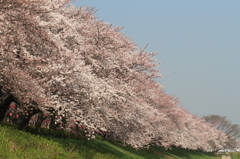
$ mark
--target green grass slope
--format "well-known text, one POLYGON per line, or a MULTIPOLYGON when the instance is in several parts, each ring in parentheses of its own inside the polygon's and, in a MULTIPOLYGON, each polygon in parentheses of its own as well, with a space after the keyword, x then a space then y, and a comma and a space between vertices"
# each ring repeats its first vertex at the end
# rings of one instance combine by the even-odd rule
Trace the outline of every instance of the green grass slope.
POLYGON ((0 125, 0 159, 65 159, 219 159, 221 158, 209 153, 202 153, 198 151, 179 149, 181 148, 174 148, 171 150, 166 150, 160 147, 152 147, 149 149, 136 150, 129 146, 121 146, 120 144, 114 143, 104 140, 89 140, 81 139, 83 140, 64 139, 51 137, 47 137, 36 135, 31 134, 27 132, 20 131, 13 128, 0 125))

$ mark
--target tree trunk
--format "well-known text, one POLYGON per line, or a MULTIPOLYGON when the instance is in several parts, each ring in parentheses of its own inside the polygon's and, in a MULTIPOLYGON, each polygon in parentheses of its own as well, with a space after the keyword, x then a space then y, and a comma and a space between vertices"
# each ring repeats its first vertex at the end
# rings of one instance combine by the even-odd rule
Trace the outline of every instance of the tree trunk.
POLYGON ((38 118, 35 124, 36 127, 40 128, 42 123, 46 118, 44 117, 43 112, 39 112, 41 113, 38 113, 38 118))
POLYGON ((22 130, 26 127, 30 120, 32 116, 40 112, 40 110, 38 109, 33 108, 33 110, 29 110, 27 111, 27 115, 25 115, 25 116, 21 122, 20 124, 19 122, 19 126, 18 129, 21 130, 22 130))
POLYGON ((13 103, 14 100, 13 95, 9 95, 4 98, 2 98, 2 100, 0 104, 0 123, 2 121, 5 116, 6 113, 12 101, 13 103))
POLYGON ((51 122, 49 126, 50 129, 56 129, 55 118, 56 113, 55 112, 51 114, 53 115, 49 116, 51 117, 51 122))

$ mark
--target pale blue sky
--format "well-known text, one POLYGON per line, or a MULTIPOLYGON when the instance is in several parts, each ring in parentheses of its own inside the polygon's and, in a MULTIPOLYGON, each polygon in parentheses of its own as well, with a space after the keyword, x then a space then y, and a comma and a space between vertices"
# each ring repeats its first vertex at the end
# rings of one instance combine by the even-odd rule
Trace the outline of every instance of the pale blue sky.
POLYGON ((94 7, 98 10, 96 16, 101 20, 111 23, 115 26, 124 26, 123 33, 130 37, 140 48, 144 48, 148 42, 147 52, 158 52, 159 54, 155 57, 161 64, 159 68, 163 78, 158 81, 165 86, 166 93, 173 95, 179 98, 182 106, 190 112, 201 117, 204 115, 217 114, 225 116, 234 123, 240 124, 240 29, 240 0, 172 0, 120 0, 81 0, 72 3, 78 6, 90 6, 94 7))

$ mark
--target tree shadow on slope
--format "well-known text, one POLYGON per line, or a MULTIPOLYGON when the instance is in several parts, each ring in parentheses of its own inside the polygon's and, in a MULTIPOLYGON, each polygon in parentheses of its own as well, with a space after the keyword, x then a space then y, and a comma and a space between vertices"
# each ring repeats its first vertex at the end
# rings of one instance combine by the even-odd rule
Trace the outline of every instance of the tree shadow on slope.
POLYGON ((89 140, 83 139, 79 140, 67 139, 54 138, 50 137, 46 137, 47 139, 52 141, 57 142, 65 149, 68 151, 70 150, 77 151, 85 158, 87 159, 100 158, 119 159, 117 158, 126 159, 167 159, 167 157, 162 154, 158 153, 152 153, 154 152, 147 150, 149 149, 142 149, 138 150, 128 145, 124 146, 120 143, 115 143, 110 141, 104 140, 89 140))
POLYGON ((141 157, 134 154, 130 154, 125 150, 118 147, 113 146, 113 145, 106 141, 94 140, 89 140, 83 139, 79 140, 69 139, 64 139, 48 137, 47 138, 52 141, 57 142, 67 151, 78 151, 79 154, 83 157, 87 159, 100 158, 100 157, 105 158, 123 158, 130 159, 141 158, 141 157))
POLYGON ((206 153, 196 150, 191 150, 179 148, 175 148, 175 147, 170 150, 165 150, 164 148, 160 147, 151 147, 151 149, 158 151, 173 157, 173 158, 190 159, 208 159, 208 158, 210 159, 219 158, 219 157, 212 153, 210 153, 204 152, 206 153))

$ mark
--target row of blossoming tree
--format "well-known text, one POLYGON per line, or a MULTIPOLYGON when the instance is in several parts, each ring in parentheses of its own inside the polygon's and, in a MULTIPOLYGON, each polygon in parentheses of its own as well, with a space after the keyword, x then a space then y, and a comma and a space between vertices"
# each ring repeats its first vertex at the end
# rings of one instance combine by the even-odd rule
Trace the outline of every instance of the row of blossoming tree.
POLYGON ((158 65, 153 57, 156 53, 147 53, 144 49, 140 49, 126 36, 121 32, 121 28, 115 27, 97 19, 94 15, 94 10, 88 7, 84 8, 77 8, 71 4, 69 0, 0 0, 0 96, 1 100, 0 115, 0 121, 9 108, 10 103, 14 101, 24 110, 32 110, 32 115, 40 112, 45 115, 50 114, 49 107, 60 116, 64 115, 66 122, 74 121, 76 125, 83 125, 91 130, 112 131, 111 138, 133 146, 137 148, 150 144, 166 147, 175 146, 192 149, 208 149, 213 146, 222 147, 226 141, 226 135, 212 126, 178 106, 179 102, 176 98, 165 93, 162 85, 155 81, 160 77, 159 71, 155 69, 158 65))

